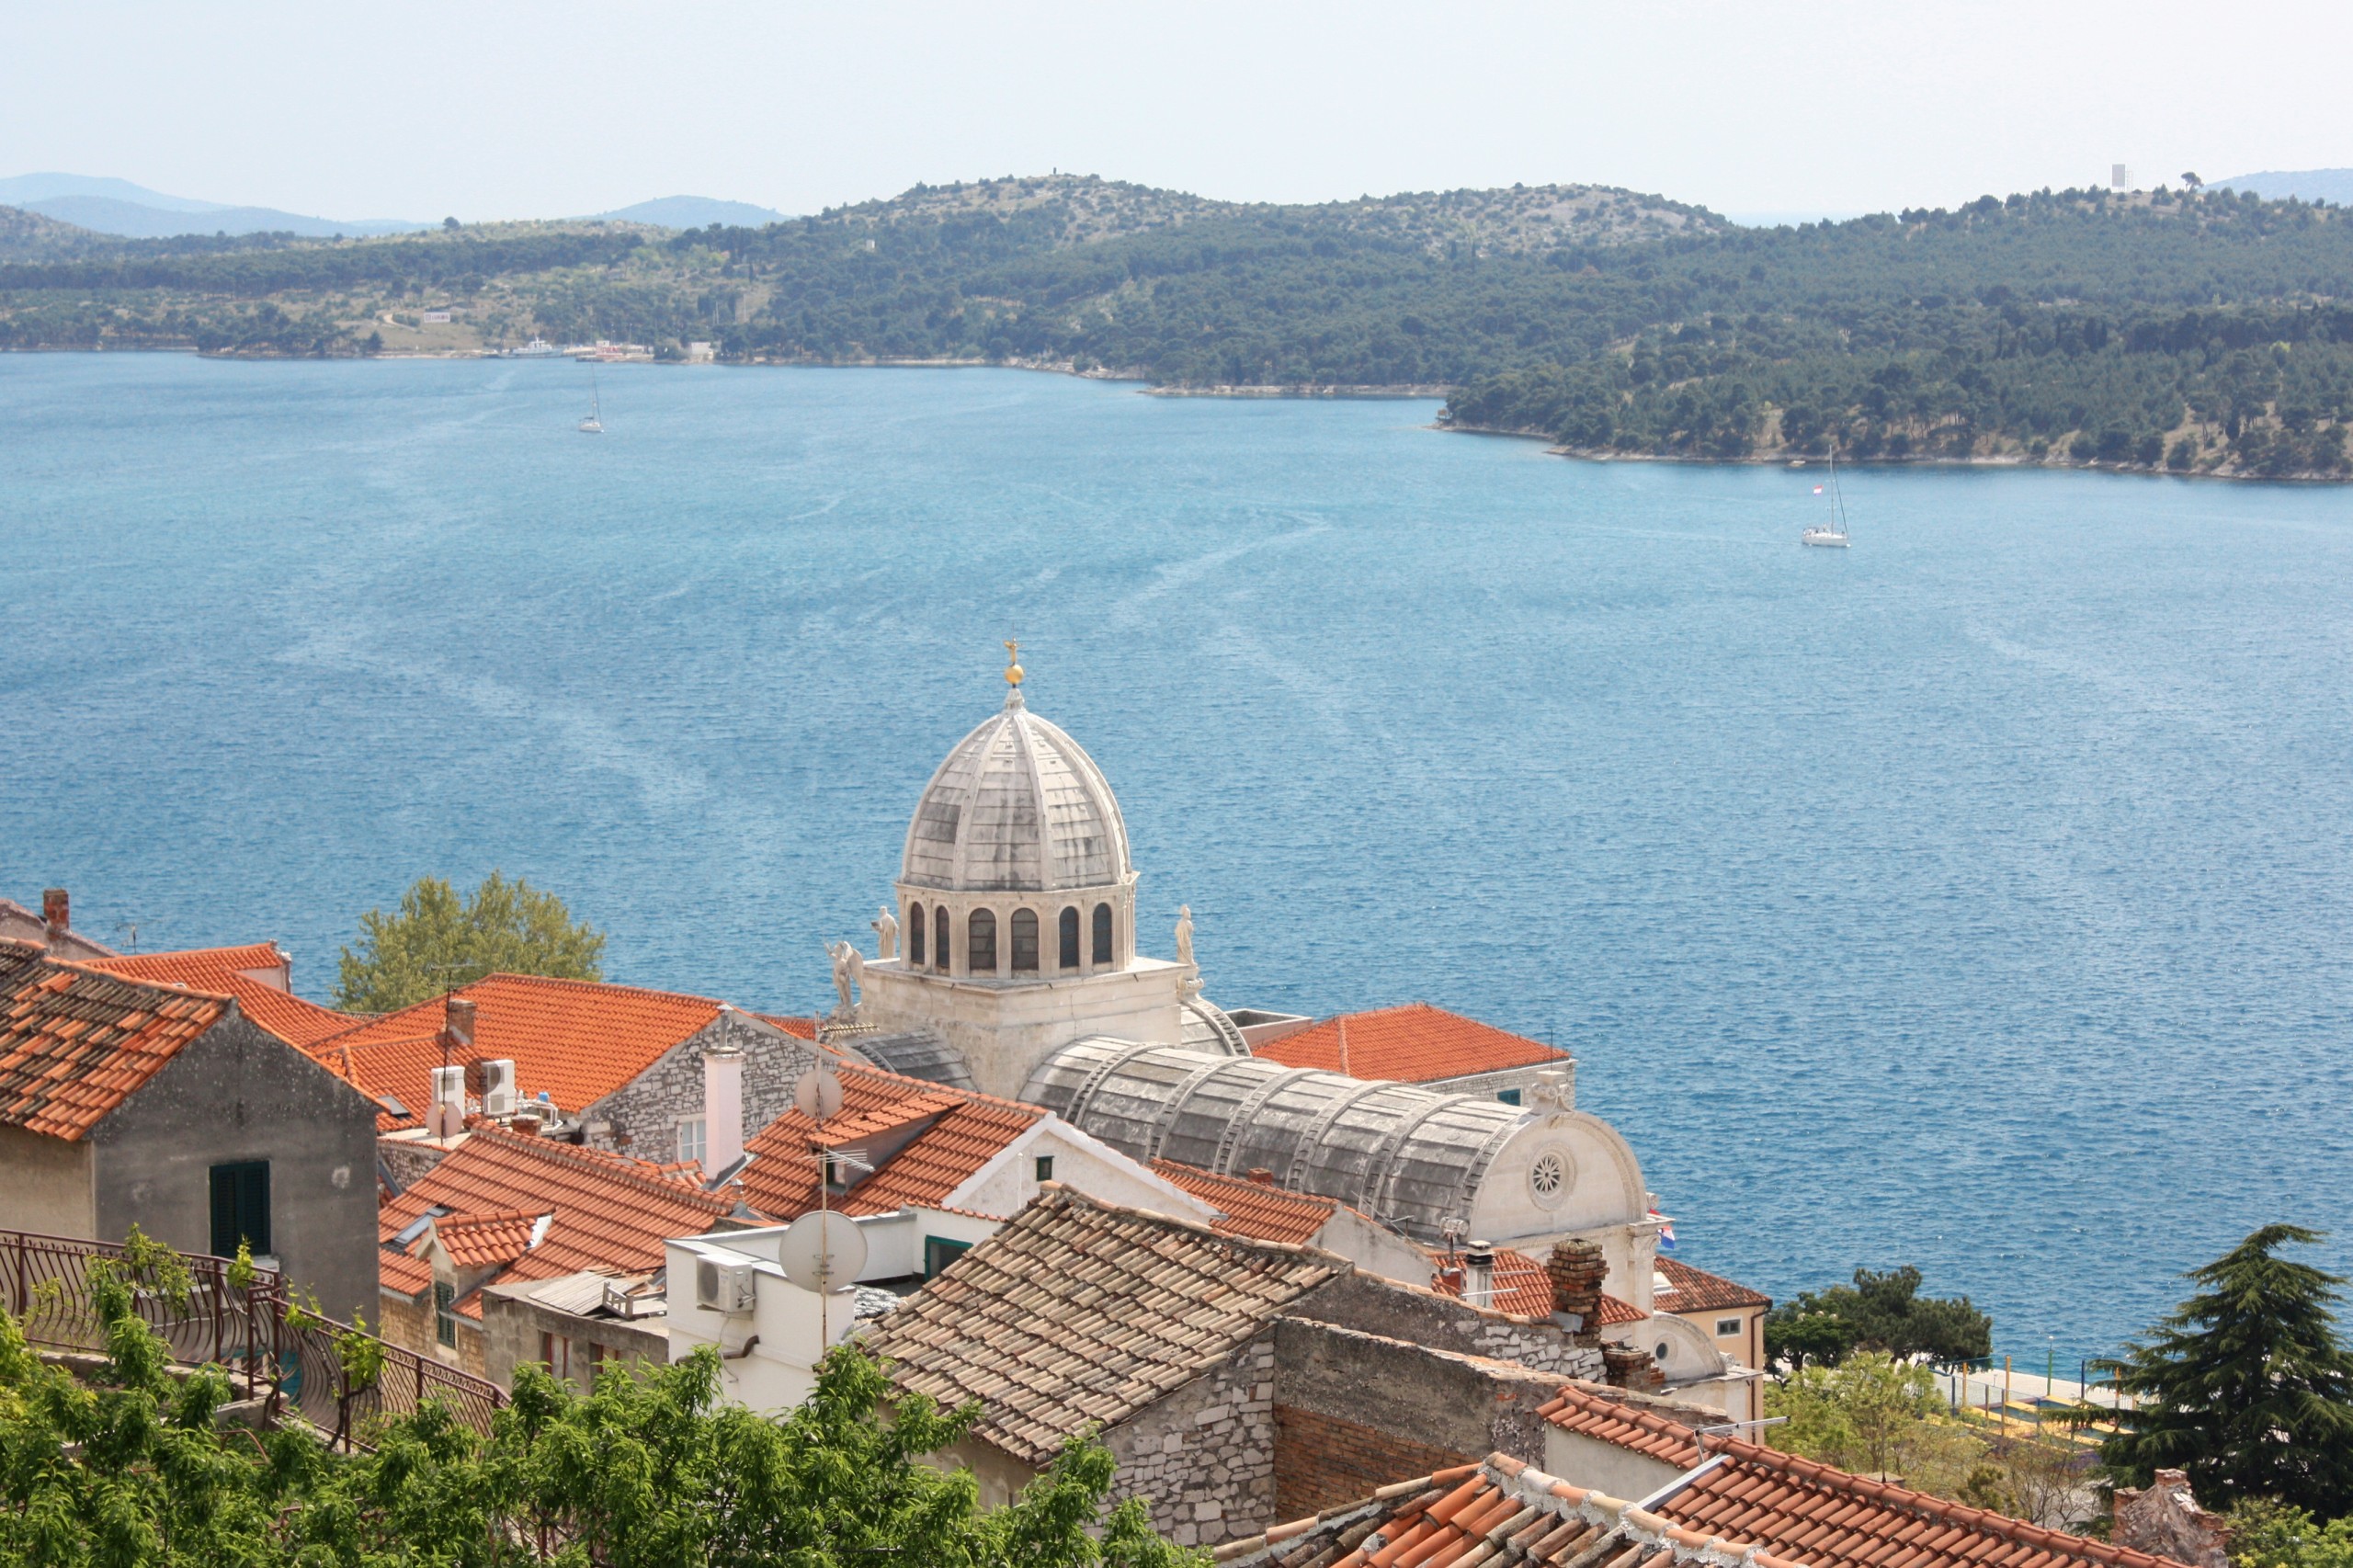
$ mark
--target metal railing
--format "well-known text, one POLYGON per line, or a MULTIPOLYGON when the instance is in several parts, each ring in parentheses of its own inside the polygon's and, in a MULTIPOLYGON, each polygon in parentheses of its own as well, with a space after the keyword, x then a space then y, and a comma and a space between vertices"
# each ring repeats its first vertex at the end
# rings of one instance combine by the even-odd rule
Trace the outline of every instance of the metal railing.
MULTIPOLYGON (((495 1384, 299 1307, 290 1300, 282 1274, 256 1267, 241 1289, 228 1259, 178 1253, 192 1287, 183 1299, 147 1288, 134 1289, 135 1310, 181 1363, 222 1366, 245 1397, 265 1399, 273 1418, 291 1407, 343 1448, 364 1447, 367 1427, 377 1419, 410 1415, 431 1400, 441 1400, 460 1423, 485 1436, 506 1396, 495 1384), (345 1345, 369 1349, 381 1363, 372 1381, 357 1387, 346 1364, 345 1345)), ((103 1353, 105 1326, 98 1318, 89 1269, 97 1260, 123 1261, 127 1251, 118 1244, 13 1231, 0 1231, 0 1299, 35 1346, 103 1353)))

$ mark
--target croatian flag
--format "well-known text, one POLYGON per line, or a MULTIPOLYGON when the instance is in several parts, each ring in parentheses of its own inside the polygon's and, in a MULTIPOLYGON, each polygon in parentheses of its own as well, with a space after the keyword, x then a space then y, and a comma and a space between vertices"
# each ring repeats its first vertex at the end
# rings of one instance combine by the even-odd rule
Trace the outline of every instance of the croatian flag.
POLYGON ((1649 1218, 1659 1222, 1658 1240, 1659 1250, 1663 1253, 1672 1254, 1677 1248, 1677 1243, 1671 1221, 1658 1210, 1653 1209, 1648 1211, 1649 1218))
POLYGON ((1818 495, 1824 493, 1824 486, 1817 485, 1813 488, 1813 494, 1818 495))

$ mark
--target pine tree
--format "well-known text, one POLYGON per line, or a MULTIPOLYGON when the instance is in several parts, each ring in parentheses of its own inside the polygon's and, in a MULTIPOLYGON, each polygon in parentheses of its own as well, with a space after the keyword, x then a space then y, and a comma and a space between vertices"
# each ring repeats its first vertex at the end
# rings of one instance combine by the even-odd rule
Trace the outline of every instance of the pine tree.
POLYGON ((2202 1503, 2215 1508, 2254 1498, 2272 1498, 2329 1517, 2353 1512, 2353 1358, 2337 1335, 2334 1307, 2343 1278, 2276 1256, 2283 1245, 2316 1244, 2322 1234, 2300 1226, 2275 1223, 2257 1230, 2226 1256, 2189 1273, 2201 1289, 2116 1364, 2120 1386, 2138 1405, 2120 1416, 2120 1430, 2101 1447, 2102 1462, 2120 1483, 2145 1487, 2160 1467, 2185 1470, 2202 1503))

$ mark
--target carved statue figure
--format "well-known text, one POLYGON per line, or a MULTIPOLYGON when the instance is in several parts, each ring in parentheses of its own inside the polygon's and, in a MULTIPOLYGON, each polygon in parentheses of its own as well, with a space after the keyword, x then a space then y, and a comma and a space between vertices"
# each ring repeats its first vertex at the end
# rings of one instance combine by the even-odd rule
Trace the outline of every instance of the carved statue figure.
POLYGON ((884 906, 880 909, 877 920, 871 924, 878 935, 878 958, 883 961, 896 958, 899 931, 898 923, 889 908, 884 906))
POLYGON ((835 1017, 843 1019, 854 1017, 858 1005, 856 992, 862 990, 863 958, 852 943, 842 941, 830 944, 826 949, 833 962, 833 975, 839 999, 835 1017))
POLYGON ((1179 916, 1175 928, 1176 960, 1181 966, 1195 967, 1192 937, 1193 925, 1188 905, 1180 905, 1179 916))

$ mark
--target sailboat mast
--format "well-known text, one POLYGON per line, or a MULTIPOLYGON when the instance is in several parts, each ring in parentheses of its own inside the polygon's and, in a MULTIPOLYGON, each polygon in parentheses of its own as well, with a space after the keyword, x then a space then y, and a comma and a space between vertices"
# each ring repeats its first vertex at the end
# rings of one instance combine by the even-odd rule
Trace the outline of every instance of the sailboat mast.
POLYGON ((1843 506, 1843 493, 1838 483, 1836 467, 1836 449, 1833 446, 1830 455, 1830 469, 1834 503, 1838 517, 1838 531, 1843 536, 1848 532, 1847 520, 1843 506))

